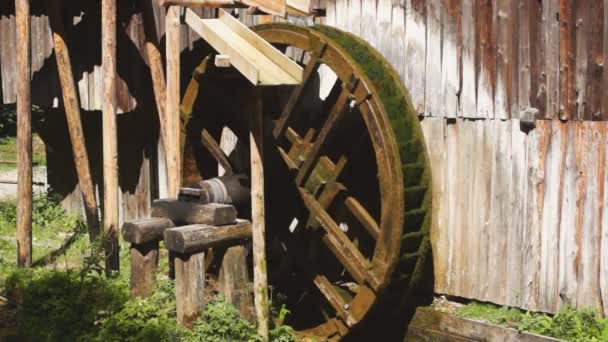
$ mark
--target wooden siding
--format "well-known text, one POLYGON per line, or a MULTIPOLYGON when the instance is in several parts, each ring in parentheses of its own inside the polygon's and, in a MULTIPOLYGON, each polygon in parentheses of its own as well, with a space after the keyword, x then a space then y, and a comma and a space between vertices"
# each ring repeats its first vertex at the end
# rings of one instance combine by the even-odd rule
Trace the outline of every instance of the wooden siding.
POLYGON ((428 142, 433 174, 435 211, 432 237, 435 273, 435 290, 439 293, 481 300, 533 310, 555 312, 564 305, 601 308, 606 313, 606 294, 608 290, 606 279, 606 238, 608 234, 606 178, 608 133, 608 123, 548 120, 537 121, 535 128, 528 132, 522 129, 520 120, 481 120, 426 118, 421 122, 428 142))

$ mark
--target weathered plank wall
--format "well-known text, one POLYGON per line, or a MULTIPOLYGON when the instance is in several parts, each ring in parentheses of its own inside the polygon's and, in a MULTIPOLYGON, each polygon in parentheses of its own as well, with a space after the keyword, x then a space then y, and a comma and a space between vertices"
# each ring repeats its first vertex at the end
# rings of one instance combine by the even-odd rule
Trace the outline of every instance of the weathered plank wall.
POLYGON ((435 292, 554 313, 564 304, 598 308, 608 314, 608 191, 604 191, 607 180, 608 73, 603 72, 604 55, 608 55, 608 14, 602 1, 548 0, 537 1, 485 0, 402 0, 337 0, 328 2, 325 23, 357 34, 372 44, 390 61, 401 76, 419 113, 428 144, 433 173, 435 221, 433 227, 435 292), (537 118, 535 125, 527 124, 537 118))

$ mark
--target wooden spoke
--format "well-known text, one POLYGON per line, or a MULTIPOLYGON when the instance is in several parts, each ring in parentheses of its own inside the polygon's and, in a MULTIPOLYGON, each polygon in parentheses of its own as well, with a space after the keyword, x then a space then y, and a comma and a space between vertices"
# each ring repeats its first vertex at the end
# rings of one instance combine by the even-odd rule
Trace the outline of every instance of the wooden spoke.
POLYGON ((357 282, 362 283, 371 278, 369 271, 370 263, 361 253, 353 243, 338 225, 314 198, 304 189, 300 188, 300 193, 305 205, 313 216, 315 216, 327 233, 324 237, 323 240, 357 282))
POLYGON ((225 175, 230 175, 234 174, 234 169, 227 156, 220 146, 216 141, 209 133, 206 129, 203 129, 201 133, 201 139, 202 143, 216 160, 222 167, 225 171, 225 175))
POLYGON ((316 164, 320 157, 321 149, 333 127, 341 120, 345 111, 345 107, 349 98, 349 91, 344 87, 337 101, 330 112, 329 116, 318 135, 311 149, 296 178, 296 184, 301 185, 310 175, 315 164, 316 164))
POLYGON ((374 219, 369 213, 361 204, 358 200, 353 197, 348 196, 344 202, 346 206, 353 215, 362 225, 376 241, 380 234, 380 229, 377 223, 374 219))
POLYGON ((323 275, 319 275, 315 277, 314 282, 317 287, 324 296, 335 310, 338 316, 349 326, 353 326, 356 322, 356 321, 349 312, 349 304, 345 300, 336 290, 329 280, 323 275))
POLYGON ((321 46, 312 54, 309 62, 303 72, 303 81, 298 85, 296 85, 280 117, 277 121, 273 133, 274 137, 277 138, 284 134, 294 109, 298 103, 305 88, 312 76, 318 71, 320 59, 325 51, 327 45, 321 42, 321 46))

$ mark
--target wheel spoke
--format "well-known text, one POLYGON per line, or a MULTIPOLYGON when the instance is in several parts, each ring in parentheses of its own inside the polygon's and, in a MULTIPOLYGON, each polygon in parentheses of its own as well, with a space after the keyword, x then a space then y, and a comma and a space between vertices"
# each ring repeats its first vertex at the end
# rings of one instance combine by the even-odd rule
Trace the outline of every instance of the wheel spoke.
POLYGON ((320 153, 323 145, 327 139, 331 131, 342 118, 349 98, 349 91, 344 87, 339 97, 332 109, 329 116, 323 126, 309 152, 296 178, 296 184, 301 186, 310 175, 313 169, 313 167, 318 161, 320 157, 320 153))
POLYGON ((234 172, 233 166, 231 164, 227 156, 220 146, 216 141, 209 133, 206 129, 203 129, 201 135, 201 142, 207 149, 214 158, 222 167, 225 171, 225 175, 232 175, 234 172))
POLYGON ((303 93, 306 86, 312 77, 318 70, 320 64, 320 60, 327 46, 327 43, 322 43, 320 47, 312 54, 309 62, 306 66, 303 72, 303 79, 300 85, 296 85, 280 117, 277 121, 273 133, 274 137, 277 138, 284 134, 294 109, 298 103, 303 93))
POLYGON ((359 283, 364 283, 372 278, 369 273, 370 263, 361 253, 358 249, 332 218, 312 196, 305 190, 305 189, 301 188, 299 190, 304 203, 310 212, 319 222, 326 231, 323 241, 327 244, 329 248, 336 256, 352 277, 359 283))
POLYGON ((330 304, 336 310, 337 316, 341 318, 348 326, 352 326, 357 323, 353 316, 348 312, 349 305, 344 299, 336 290, 333 285, 326 277, 322 275, 315 276, 314 282, 317 287, 330 304))
POLYGON ((358 200, 353 197, 349 196, 344 202, 346 206, 353 215, 369 233, 376 241, 380 234, 380 229, 377 223, 374 219, 358 200))

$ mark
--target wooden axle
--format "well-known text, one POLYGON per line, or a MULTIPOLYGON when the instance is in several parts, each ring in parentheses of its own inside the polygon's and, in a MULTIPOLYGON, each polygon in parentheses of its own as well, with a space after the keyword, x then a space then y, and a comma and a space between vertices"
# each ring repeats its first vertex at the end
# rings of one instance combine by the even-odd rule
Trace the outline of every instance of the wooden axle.
POLYGON ((199 183, 200 188, 181 188, 178 199, 182 201, 189 201, 203 203, 211 203, 238 204, 250 202, 250 190, 248 177, 244 175, 230 175, 206 180, 199 183))
POLYGON ((252 234, 250 221, 238 220, 236 224, 223 226, 219 227, 205 224, 200 224, 171 228, 164 231, 164 240, 166 248, 172 252, 181 253, 194 253, 204 251, 210 248, 229 247, 240 244, 250 239, 252 234))

